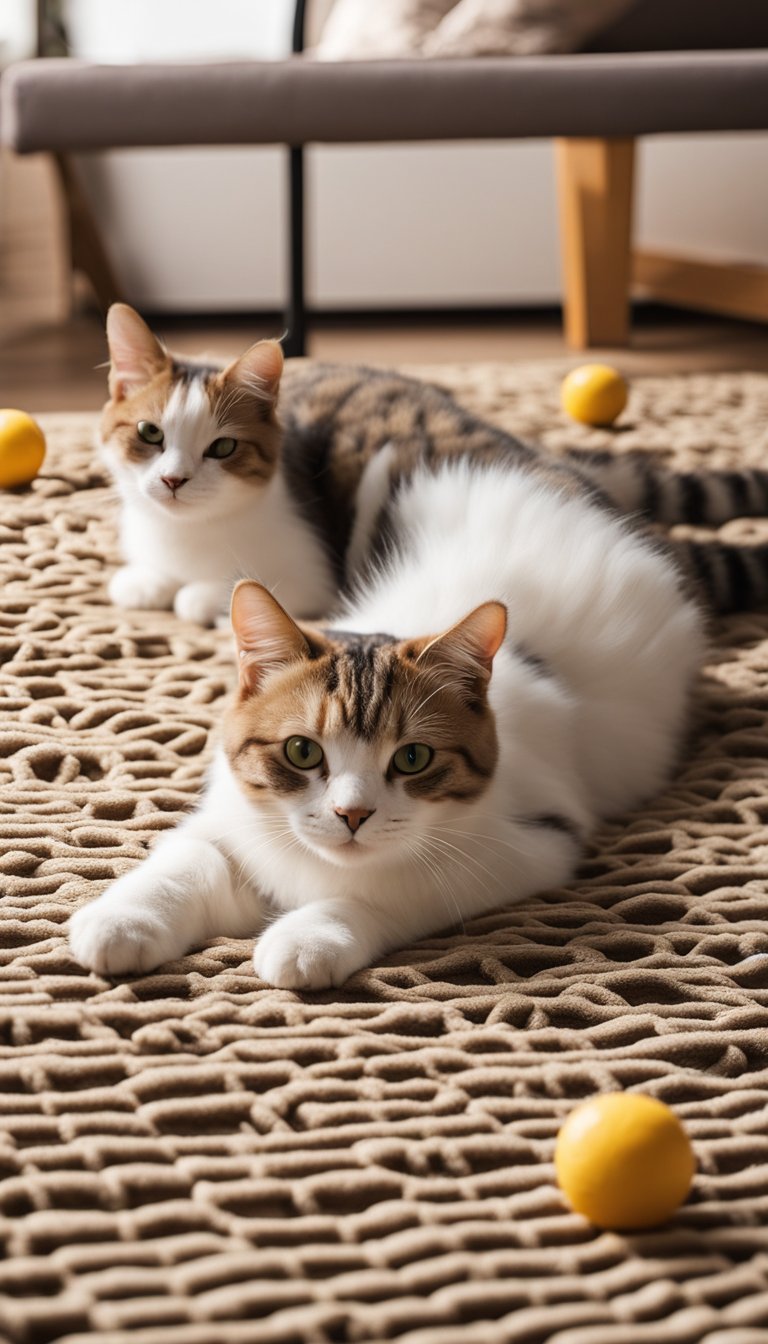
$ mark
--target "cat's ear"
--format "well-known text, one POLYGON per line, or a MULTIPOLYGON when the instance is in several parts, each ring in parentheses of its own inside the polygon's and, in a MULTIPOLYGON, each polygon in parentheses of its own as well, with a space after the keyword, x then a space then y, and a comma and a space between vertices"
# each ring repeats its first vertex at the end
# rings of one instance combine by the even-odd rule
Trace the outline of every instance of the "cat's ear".
POLYGON ((234 589, 231 604, 231 620, 238 652, 240 686, 250 692, 257 690, 265 675, 271 670, 307 656, 310 652, 308 643, 302 631, 263 585, 255 581, 243 580, 234 589))
POLYGON ((490 678, 493 660, 503 641, 506 632, 507 610, 501 602, 489 601, 474 609, 469 615, 440 635, 426 642, 418 657, 419 662, 439 662, 443 666, 453 667, 469 684, 486 683, 490 678))
POLYGON ((109 390, 113 400, 121 400, 142 388, 169 364, 169 357, 163 347, 137 312, 125 303, 115 303, 109 309, 107 316, 107 338, 110 356, 109 390))
POLYGON ((284 356, 279 342, 272 340, 263 340, 251 346, 244 354, 227 366, 223 373, 225 379, 238 383, 257 399, 272 407, 277 400, 284 363, 284 356))

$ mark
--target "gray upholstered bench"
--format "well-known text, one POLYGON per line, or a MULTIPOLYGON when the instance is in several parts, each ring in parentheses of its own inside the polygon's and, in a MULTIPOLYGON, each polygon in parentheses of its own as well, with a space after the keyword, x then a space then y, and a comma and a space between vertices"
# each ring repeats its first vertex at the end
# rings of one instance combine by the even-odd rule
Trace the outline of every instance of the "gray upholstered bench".
POLYGON ((662 133, 768 130, 768 50, 587 54, 518 59, 321 63, 299 55, 277 62, 103 66, 56 59, 28 62, 10 68, 0 81, 2 138, 19 153, 159 146, 283 144, 291 148, 293 240, 288 328, 290 353, 304 352, 304 323, 302 147, 314 143, 479 140, 553 137, 557 141, 565 281, 566 331, 573 347, 623 343, 627 336, 634 142, 637 137, 662 133))

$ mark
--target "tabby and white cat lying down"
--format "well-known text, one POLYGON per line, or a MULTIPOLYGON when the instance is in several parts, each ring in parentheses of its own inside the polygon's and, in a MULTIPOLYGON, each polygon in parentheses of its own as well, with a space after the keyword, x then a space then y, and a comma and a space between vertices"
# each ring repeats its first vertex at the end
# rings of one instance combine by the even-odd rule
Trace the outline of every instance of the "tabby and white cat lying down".
MULTIPOLYGON (((260 582, 239 583, 232 600, 232 622, 239 653, 240 687, 224 721, 222 741, 200 808, 157 844, 147 860, 74 915, 69 937, 81 964, 108 975, 147 971, 216 936, 258 936, 253 963, 264 981, 287 988, 323 988, 340 983, 384 952, 484 911, 568 881, 586 836, 597 818, 629 809, 663 785, 673 765, 685 723, 688 694, 706 643, 700 606, 669 552, 626 521, 579 467, 556 464, 468 416, 437 390, 378 375, 310 370, 286 416, 316 474, 321 520, 348 542, 327 553, 297 504, 293 526, 322 555, 329 592, 298 599, 299 607, 329 600, 349 545, 357 548, 358 581, 330 623, 299 626, 260 582), (364 471, 338 453, 346 407, 368 397, 369 417, 356 420, 364 471), (403 428, 366 452, 376 395, 384 396, 383 420, 399 398, 403 428), (326 411, 311 419, 312 381, 326 411)), ((736 496, 741 514, 767 504, 763 473, 735 473, 707 489, 698 477, 658 478, 639 465, 614 475, 627 491, 642 479, 649 506, 713 515, 736 496)), ((766 550, 688 544, 686 559, 721 609, 766 599, 766 550)), ((183 420, 187 381, 165 371, 176 421, 158 403, 152 420, 169 440, 183 420)), ((280 593, 303 581, 300 572, 269 577, 280 593)), ((266 417, 276 461, 281 449, 270 406, 266 417)), ((269 537, 275 518, 259 518, 269 537)))
MULTIPOLYGON (((322 618, 334 607, 339 589, 359 577, 386 541, 386 499, 416 467, 466 459, 549 472, 553 484, 571 490, 586 483, 597 487, 622 511, 662 523, 691 522, 716 526, 734 517, 768 513, 768 473, 760 471, 675 474, 654 467, 643 458, 571 451, 566 464, 549 459, 507 433, 470 415, 441 389, 389 372, 291 361, 283 373, 282 351, 276 342, 260 341, 227 367, 172 357, 133 310, 119 303, 109 310, 107 329, 111 360, 109 390, 100 430, 102 453, 121 495, 121 539, 126 565, 111 579, 110 595, 117 606, 174 608, 180 617, 208 625, 228 611, 233 583, 240 577, 259 577, 295 617, 322 618)), ((754 574, 755 592, 736 552, 697 547, 689 558, 712 603, 720 608, 732 606, 734 582, 739 606, 762 597, 763 572, 754 574)))

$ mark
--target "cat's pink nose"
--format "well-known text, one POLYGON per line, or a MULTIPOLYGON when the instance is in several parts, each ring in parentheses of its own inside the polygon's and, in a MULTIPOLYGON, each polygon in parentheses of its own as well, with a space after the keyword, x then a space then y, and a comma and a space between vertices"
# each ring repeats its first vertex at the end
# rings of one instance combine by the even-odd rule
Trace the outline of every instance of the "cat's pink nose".
POLYGON ((368 810, 356 808, 335 808, 336 815, 344 821, 351 832, 355 833, 364 822, 372 815, 375 809, 368 810))
POLYGON ((171 476, 164 476, 160 478, 170 491, 174 493, 187 482, 188 478, 182 478, 171 476))

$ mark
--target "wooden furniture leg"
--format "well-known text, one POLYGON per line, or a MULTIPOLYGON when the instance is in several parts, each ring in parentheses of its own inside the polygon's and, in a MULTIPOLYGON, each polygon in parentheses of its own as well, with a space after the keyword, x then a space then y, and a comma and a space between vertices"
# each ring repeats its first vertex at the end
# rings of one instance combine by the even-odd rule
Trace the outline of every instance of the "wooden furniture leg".
POLYGON ((629 301, 634 150, 634 139, 557 139, 556 156, 560 210, 560 225, 564 280, 564 318, 567 343, 574 349, 585 349, 591 346, 627 344, 629 332, 629 301))
POLYGON ((632 273, 635 287, 654 300, 686 308, 762 322, 768 322, 768 266, 734 262, 711 261, 637 249, 633 255, 632 273))
POLYGON ((67 217, 72 270, 80 272, 86 276, 92 287, 100 310, 104 313, 112 303, 122 299, 121 289, 106 251, 81 185, 74 165, 69 155, 56 152, 53 157, 60 179, 67 217))

